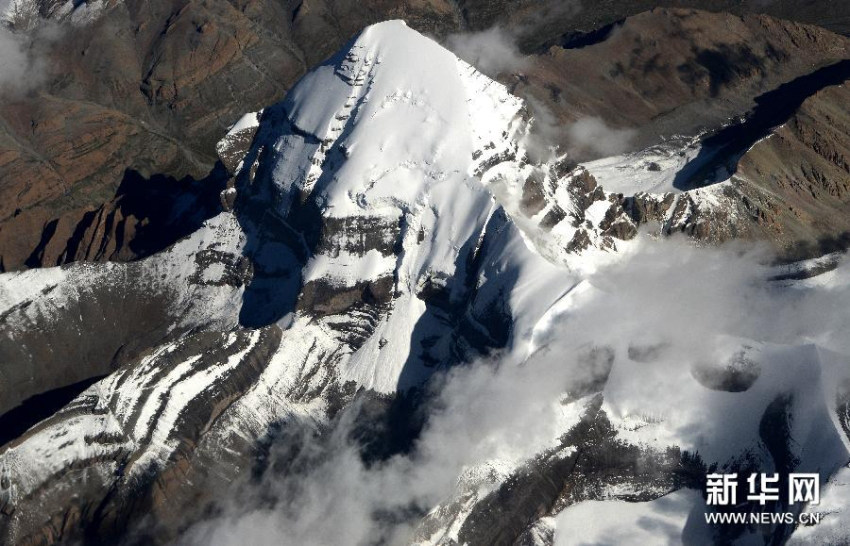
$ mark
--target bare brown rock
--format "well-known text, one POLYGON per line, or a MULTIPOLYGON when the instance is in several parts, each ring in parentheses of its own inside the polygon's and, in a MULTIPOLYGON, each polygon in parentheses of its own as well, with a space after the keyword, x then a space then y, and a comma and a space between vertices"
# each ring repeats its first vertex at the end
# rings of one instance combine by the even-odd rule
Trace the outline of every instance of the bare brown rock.
POLYGON ((850 217, 847 213, 850 200, 850 117, 845 106, 850 100, 850 91, 846 85, 827 87, 805 101, 789 121, 775 130, 773 134, 752 147, 742 158, 739 164, 739 172, 744 181, 743 190, 762 230, 769 233, 791 256, 806 256, 829 250, 830 241, 837 244, 842 235, 850 231, 850 217))
MULTIPOLYGON (((575 49, 553 46, 542 55, 534 57, 520 78, 514 78, 514 91, 522 96, 528 95, 545 104, 561 126, 585 117, 598 117, 611 127, 634 129, 637 133, 630 143, 633 150, 658 142, 659 135, 692 134, 704 128, 713 128, 733 116, 743 114, 753 107, 753 98, 783 83, 848 56, 848 39, 820 28, 758 15, 736 16, 730 14, 678 9, 655 9, 635 16, 615 26, 600 41, 575 49)), ((558 138, 566 148, 578 148, 565 132, 558 138)))

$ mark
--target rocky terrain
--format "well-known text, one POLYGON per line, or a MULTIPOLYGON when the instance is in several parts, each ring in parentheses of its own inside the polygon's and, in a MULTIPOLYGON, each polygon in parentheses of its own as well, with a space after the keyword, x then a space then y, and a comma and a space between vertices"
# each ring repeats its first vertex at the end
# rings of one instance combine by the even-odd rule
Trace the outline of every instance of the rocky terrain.
MULTIPOLYGON (((67 27, 50 47, 49 58, 73 68, 4 104, 0 180, 8 208, 0 226, 4 274, 0 275, 0 539, 11 544, 230 543, 220 528, 265 527, 225 501, 262 488, 259 511, 287 503, 264 483, 324 470, 321 446, 350 435, 369 470, 380 479, 399 457, 448 469, 445 481, 425 478, 418 496, 367 501, 368 482, 358 484, 371 526, 355 543, 484 544, 562 544, 585 509, 598 516, 585 532, 618 533, 606 511, 626 503, 638 518, 661 509, 679 538, 691 543, 806 540, 807 533, 845 537, 841 491, 848 456, 846 335, 839 320, 846 297, 847 190, 850 183, 850 123, 846 113, 847 39, 822 28, 758 15, 715 14, 684 9, 657 9, 583 36, 573 30, 636 10, 558 11, 541 26, 539 45, 517 38, 528 54, 519 68, 486 75, 415 29, 437 35, 503 23, 521 30, 537 12, 521 2, 503 13, 489 3, 337 4, 128 3, 10 3, 5 16, 19 31, 36 32, 45 19, 67 27), (489 360, 510 385, 536 385, 544 412, 531 422, 543 432, 451 464, 428 451, 441 412, 423 416, 435 403, 451 406, 452 374, 489 360), (704 509, 705 473, 715 471, 818 472, 835 517, 816 529, 708 527, 687 515, 704 509), (738 304, 756 305, 733 282, 796 307, 806 327, 782 329, 732 321, 697 289, 681 289, 655 269, 649 285, 618 289, 617 263, 638 279, 649 263, 670 263, 695 285, 727 287, 738 304), (653 237, 680 233, 701 245, 750 240, 769 244, 790 265, 744 266, 710 249, 702 266, 654 251, 653 237), (666 278, 671 294, 654 295, 652 286, 666 278), (406 18, 367 27, 365 23, 392 16, 406 18), (582 126, 603 132, 587 138, 582 126)), ((820 21, 814 9, 797 17, 843 30, 840 9, 820 21)), ((297 541, 299 519, 267 536, 297 541)), ((694 249, 661 236, 659 245, 688 257, 694 249)), ((469 405, 500 410, 482 396, 469 405)), ((791 10, 792 2, 774 2, 770 10, 791 10)))
MULTIPOLYGON (((208 207, 226 178, 216 166, 215 144, 241 115, 279 100, 297 79, 369 23, 401 16, 415 29, 437 36, 503 25, 529 58, 521 70, 500 75, 516 94, 531 97, 563 124, 582 116, 599 117, 614 128, 638 130, 639 137, 628 142, 632 149, 654 144, 658 135, 690 134, 698 129, 712 129, 733 115, 745 114, 758 94, 845 56, 845 40, 822 29, 757 17, 659 11, 617 22, 653 6, 640 2, 597 3, 593 10, 570 4, 414 2, 409 3, 287 2, 101 2, 67 3, 15 0, 6 5, 4 20, 23 40, 32 77, 6 91, 0 126, 0 192, 7 197, 0 212, 1 270, 57 265, 77 260, 128 260, 150 255, 197 228, 198 221, 215 213, 208 207), (161 185, 171 186, 174 178, 184 186, 178 193, 198 199, 196 216, 187 221, 181 210, 162 211, 148 202, 163 199, 161 185), (737 68, 729 74, 723 68, 731 63, 737 68)), ((843 32, 850 28, 842 6, 803 8, 787 0, 724 6, 734 12, 765 11, 843 32)), ((568 145, 563 132, 551 138, 568 145)))

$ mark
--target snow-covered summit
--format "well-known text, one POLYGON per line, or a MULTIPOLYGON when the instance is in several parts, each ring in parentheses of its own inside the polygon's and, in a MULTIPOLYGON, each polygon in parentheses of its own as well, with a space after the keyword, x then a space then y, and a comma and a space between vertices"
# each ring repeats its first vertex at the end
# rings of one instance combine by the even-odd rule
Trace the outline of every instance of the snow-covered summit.
POLYGON ((381 211, 415 206, 427 192, 437 199, 452 196, 455 188, 469 182, 479 165, 499 155, 515 154, 516 148, 508 136, 523 107, 522 101, 431 40, 408 28, 403 21, 390 21, 368 27, 342 52, 304 77, 288 95, 282 106, 293 131, 281 135, 273 145, 279 156, 272 179, 284 195, 295 189, 316 194, 328 215, 339 217, 366 210, 381 211))
MULTIPOLYGON (((342 375, 362 385, 386 392, 416 384, 422 376, 409 361, 440 362, 453 357, 448 337, 423 349, 408 342, 415 327, 427 332, 426 337, 441 336, 447 316, 482 316, 495 306, 522 313, 519 302, 502 301, 518 278, 547 278, 547 270, 570 281, 562 271, 525 246, 522 238, 489 185, 495 172, 520 177, 528 169, 521 146, 527 126, 523 102, 447 50, 396 20, 368 27, 340 53, 304 77, 281 104, 265 109, 252 144, 236 171, 239 208, 270 212, 301 234, 308 258, 301 272, 306 295, 302 293, 299 306, 307 315, 316 315, 316 303, 327 293, 348 293, 366 286, 375 299, 388 307, 385 317, 369 321, 374 332, 341 368, 342 375), (451 309, 435 310, 429 299, 443 293, 451 309), (510 274, 496 275, 496 269, 510 266, 510 274)), ((337 300, 322 304, 320 314, 342 313, 346 308, 337 300)), ((478 325, 488 338, 495 334, 478 325)))
MULTIPOLYGON (((569 254, 590 253, 606 255, 617 246, 598 224, 606 218, 609 225, 628 220, 620 207, 598 190, 592 198, 583 194, 591 188, 571 188, 578 176, 556 160, 535 164, 525 148, 533 121, 523 101, 432 40, 407 27, 403 21, 387 21, 367 28, 339 53, 305 76, 281 103, 264 111, 252 146, 236 169, 238 178, 249 180, 242 187, 242 198, 259 203, 275 202, 276 213, 284 218, 310 202, 325 220, 365 219, 402 230, 404 264, 368 257, 369 276, 381 274, 374 268, 399 266, 400 279, 418 278, 429 268, 444 269, 497 206, 508 213, 530 248, 554 263, 573 266, 586 265, 593 260, 571 260, 569 254), (427 246, 415 254, 429 261, 421 264, 407 252, 414 237, 427 246)), ((230 153, 229 143, 236 141, 238 131, 232 129, 221 145, 225 154, 230 153)), ((322 270, 323 263, 310 266, 311 275, 322 270)))

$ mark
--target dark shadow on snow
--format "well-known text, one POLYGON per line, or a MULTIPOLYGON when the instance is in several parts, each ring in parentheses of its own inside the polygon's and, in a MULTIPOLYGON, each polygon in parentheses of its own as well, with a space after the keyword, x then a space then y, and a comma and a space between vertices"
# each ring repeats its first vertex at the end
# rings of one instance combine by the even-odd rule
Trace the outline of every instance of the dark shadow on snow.
POLYGON ((30 397, 25 400, 18 406, 0 416, 0 447, 24 434, 27 430, 41 421, 51 416, 69 403, 81 393, 105 376, 95 376, 76 383, 47 391, 30 397))
POLYGON ((409 356, 402 369, 398 382, 398 391, 403 392, 411 388, 423 385, 436 370, 447 369, 505 347, 511 338, 512 318, 507 299, 518 278, 518 270, 506 269, 487 282, 498 282, 500 287, 498 294, 483 295, 479 290, 477 282, 492 245, 504 244, 505 230, 514 229, 503 209, 499 208, 493 214, 484 228, 485 234, 479 245, 476 238, 470 238, 459 250, 454 275, 447 279, 428 279, 418 296, 425 302, 426 310, 412 329, 409 356))
POLYGON ((245 288, 239 320, 245 327, 261 327, 277 321, 293 311, 301 285, 301 271, 315 250, 321 233, 321 212, 312 199, 302 201, 298 195, 283 196, 273 184, 272 173, 273 164, 269 147, 280 135, 296 134, 288 120, 284 103, 265 109, 256 137, 243 161, 245 165, 259 164, 253 179, 248 169, 243 169, 237 179, 237 195, 235 213, 246 237, 243 255, 250 259, 253 267, 253 277, 245 288), (285 201, 292 203, 285 217, 279 212, 285 201))
MULTIPOLYGON (((258 165, 253 177, 249 168, 243 169, 236 180, 237 194, 235 212, 247 239, 243 254, 252 261, 254 274, 244 293, 239 322, 244 326, 260 327, 277 321, 293 311, 302 282, 301 271, 316 251, 321 240, 324 226, 322 209, 315 199, 333 179, 334 162, 343 160, 345 153, 339 147, 353 127, 349 120, 337 141, 325 151, 326 168, 309 195, 302 195, 295 183, 287 194, 274 184, 272 170, 275 166, 270 157, 276 152, 270 149, 283 135, 301 139, 305 147, 317 149, 325 145, 314 135, 304 131, 289 121, 288 109, 290 98, 264 110, 257 133, 243 161, 243 165, 258 165)), ((335 55, 314 70, 331 65, 337 70, 343 63, 355 37, 335 55)), ((290 158, 297 164, 304 164, 307 156, 290 158)))

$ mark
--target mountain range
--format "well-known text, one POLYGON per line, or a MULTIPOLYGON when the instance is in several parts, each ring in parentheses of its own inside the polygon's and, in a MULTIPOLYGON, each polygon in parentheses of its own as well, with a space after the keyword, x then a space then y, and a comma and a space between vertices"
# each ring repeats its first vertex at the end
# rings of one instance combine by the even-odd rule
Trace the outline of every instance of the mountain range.
MULTIPOLYGON (((5 20, 33 78, 5 84, 0 127, 0 265, 0 541, 11 544, 231 544, 242 542, 309 544, 729 544, 840 543, 850 536, 843 519, 850 447, 847 331, 850 152, 848 14, 819 2, 730 3, 708 13, 685 3, 652 9, 640 2, 598 4, 455 2, 48 2, 16 0, 4 6, 5 20), (706 523, 706 474, 771 472, 819 474, 825 518, 817 525, 723 526, 706 523)), ((768 512, 803 511, 782 500, 768 512)), ((758 502, 746 499, 738 509, 757 512, 758 502)))

